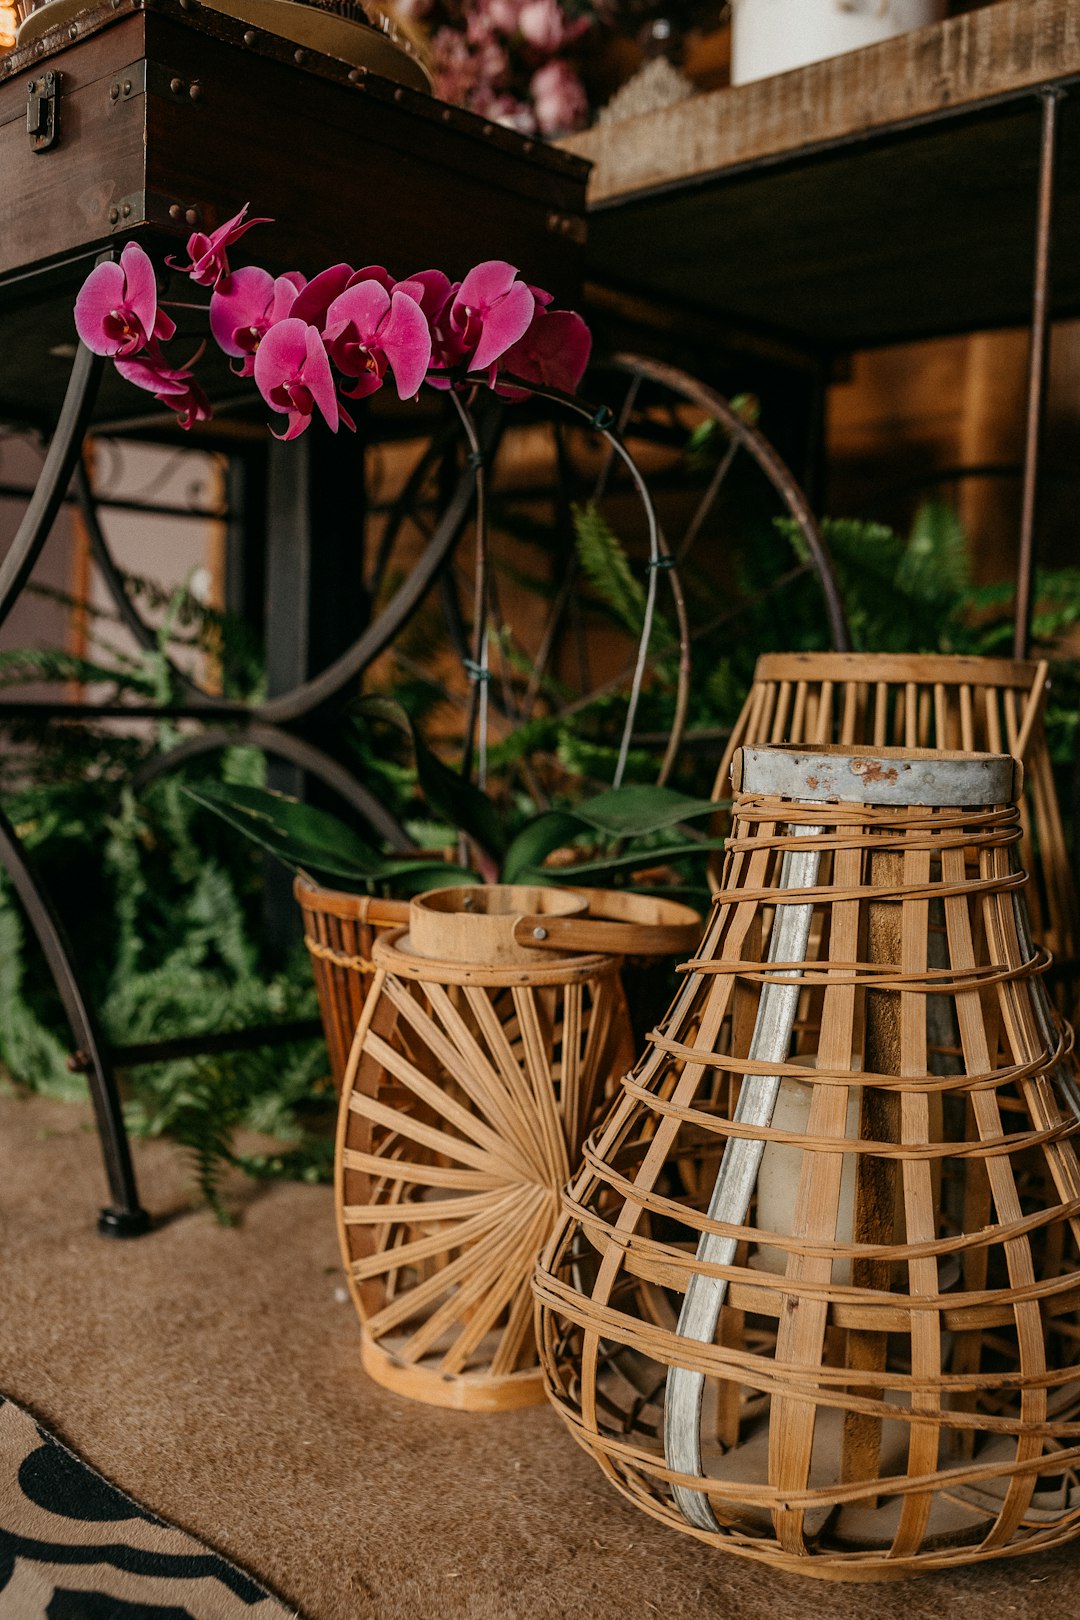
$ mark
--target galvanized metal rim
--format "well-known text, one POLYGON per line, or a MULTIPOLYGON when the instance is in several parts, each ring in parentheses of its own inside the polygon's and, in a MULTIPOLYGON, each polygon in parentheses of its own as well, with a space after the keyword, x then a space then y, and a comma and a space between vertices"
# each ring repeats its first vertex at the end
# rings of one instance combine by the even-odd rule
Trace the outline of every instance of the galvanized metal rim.
POLYGON ((1022 784, 1022 766, 1008 755, 919 750, 894 747, 877 749, 840 746, 799 747, 770 745, 738 749, 732 763, 732 784, 737 792, 767 795, 808 803, 833 802, 902 807, 988 807, 1016 803, 1022 784))

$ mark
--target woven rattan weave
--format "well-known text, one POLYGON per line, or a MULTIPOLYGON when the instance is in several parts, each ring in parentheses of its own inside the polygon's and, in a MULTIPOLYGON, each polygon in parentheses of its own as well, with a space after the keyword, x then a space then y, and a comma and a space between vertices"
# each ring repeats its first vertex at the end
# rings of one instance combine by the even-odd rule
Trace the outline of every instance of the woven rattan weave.
POLYGON ((302 876, 294 881, 294 895, 301 908, 306 948, 310 954, 333 1080, 340 1092, 355 1033, 374 974, 372 951, 377 934, 402 925, 408 917, 408 902, 382 900, 323 887, 302 876))
POLYGON ((537 1275, 541 1352, 551 1397, 573 1433, 622 1493, 653 1516, 729 1550, 788 1571, 841 1580, 878 1580, 1053 1546, 1080 1532, 1080 1180, 1077 1097, 1071 1038, 1042 989, 1046 954, 1030 942, 1012 759, 825 748, 746 750, 736 756, 733 832, 706 936, 671 1007, 586 1152, 537 1275))

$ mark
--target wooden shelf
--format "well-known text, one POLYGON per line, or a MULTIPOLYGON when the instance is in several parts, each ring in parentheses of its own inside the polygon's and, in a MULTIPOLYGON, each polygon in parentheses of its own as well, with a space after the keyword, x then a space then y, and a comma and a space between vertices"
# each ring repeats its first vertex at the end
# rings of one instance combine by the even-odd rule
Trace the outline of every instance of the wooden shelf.
MULTIPOLYGON (((1067 91, 1080 81, 1080 7, 1075 0, 1002 0, 993 5, 865 50, 753 84, 715 91, 633 121, 597 128, 564 143, 594 164, 589 189, 589 273, 609 285, 699 310, 813 351, 842 351, 931 335, 1028 323, 1032 292, 1041 88, 1050 83, 1067 91)), ((1080 97, 1072 95, 1062 109, 1054 312, 1059 316, 1080 313, 1080 211, 1068 205, 1080 189, 1080 97)))

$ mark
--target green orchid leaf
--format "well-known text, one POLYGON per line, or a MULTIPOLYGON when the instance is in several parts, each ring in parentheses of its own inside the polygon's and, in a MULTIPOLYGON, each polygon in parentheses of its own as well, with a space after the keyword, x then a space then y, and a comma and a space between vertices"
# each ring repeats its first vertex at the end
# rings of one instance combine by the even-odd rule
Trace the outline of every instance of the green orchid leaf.
POLYGON ((725 839, 709 839, 698 842, 686 842, 648 849, 638 849, 616 856, 603 858, 573 866, 525 870, 518 876, 518 881, 566 884, 586 883, 593 887, 602 879, 617 872, 651 869, 675 861, 701 855, 724 847, 725 839))
POLYGON ((460 865, 442 862, 429 863, 415 861, 400 863, 400 871, 392 875, 392 886, 395 896, 409 897, 423 893, 428 890, 463 885, 476 885, 482 881, 477 873, 460 865))
POLYGON ((398 892, 417 892, 449 882, 471 881, 471 874, 434 859, 386 858, 372 848, 332 814, 268 790, 232 784, 204 784, 184 786, 184 793, 292 869, 355 889, 387 882, 398 892))
POLYGON ((501 817, 494 803, 478 788, 442 762, 426 745, 413 721, 401 705, 389 698, 373 695, 358 699, 351 706, 352 712, 362 720, 375 720, 390 724, 410 738, 413 746, 420 789, 431 811, 444 818, 471 838, 490 856, 500 860, 506 849, 506 837, 501 817))
POLYGON ((519 882, 522 874, 542 868, 546 857, 555 850, 562 847, 586 830, 586 825, 578 815, 564 811, 549 811, 531 819, 511 843, 504 860, 501 874, 503 882, 512 883, 519 882))
POLYGON ((711 800, 693 798, 668 788, 645 784, 628 786, 606 792, 579 804, 573 812, 586 826, 615 837, 641 837, 689 821, 713 814, 718 806, 711 800))
POLYGON ((187 785, 185 791, 207 807, 240 820, 241 824, 276 841, 302 850, 309 856, 315 853, 343 860, 348 866, 364 868, 380 860, 378 853, 347 825, 331 813, 267 789, 237 784, 200 783, 187 785))

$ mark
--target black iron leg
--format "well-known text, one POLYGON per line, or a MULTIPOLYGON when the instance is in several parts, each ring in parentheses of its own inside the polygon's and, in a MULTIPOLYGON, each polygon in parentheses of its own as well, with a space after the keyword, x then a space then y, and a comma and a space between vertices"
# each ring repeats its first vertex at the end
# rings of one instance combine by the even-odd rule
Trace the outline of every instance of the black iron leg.
POLYGON ((43 889, 6 816, 0 810, 0 864, 9 875, 43 951, 64 1006, 73 1035, 79 1066, 88 1076, 112 1203, 99 1214, 99 1231, 106 1236, 129 1237, 141 1235, 149 1229, 150 1219, 139 1203, 134 1172, 116 1082, 105 1046, 77 973, 71 948, 58 914, 43 889))
POLYGON ((0 566, 0 624, 5 620, 28 579, 63 502, 73 473, 80 459, 83 441, 96 398, 105 361, 80 345, 72 369, 59 419, 39 478, 15 537, 0 566))
MULTIPOLYGON (((99 1216, 99 1231, 108 1236, 138 1236, 149 1228, 149 1218, 139 1203, 118 1091, 106 1050, 78 976, 62 922, 40 884, 6 816, 0 810, 0 865, 7 871, 42 948, 63 1003, 82 1066, 88 1075, 112 1202, 99 1216)), ((104 369, 104 360, 81 345, 74 361, 61 412, 38 482, 13 542, 0 565, 0 624, 6 618, 28 579, 58 513, 78 461, 104 369)))

